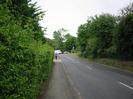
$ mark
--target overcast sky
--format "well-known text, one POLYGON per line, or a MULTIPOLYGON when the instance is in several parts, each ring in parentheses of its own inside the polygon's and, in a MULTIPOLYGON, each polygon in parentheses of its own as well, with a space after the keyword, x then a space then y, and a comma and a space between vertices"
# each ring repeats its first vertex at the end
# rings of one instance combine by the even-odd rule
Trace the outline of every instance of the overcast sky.
POLYGON ((89 16, 93 16, 97 14, 105 13, 109 13, 114 15, 118 15, 119 14, 119 10, 127 5, 132 2, 133 2, 133 0, 32 0, 33 2, 37 1, 37 5, 41 7, 43 11, 46 11, 44 18, 40 23, 42 27, 47 27, 47 31, 45 36, 49 38, 52 38, 53 34, 53 31, 57 30, 61 28, 64 28, 70 31, 68 32, 74 36, 76 36, 77 30, 79 25, 85 23, 88 17, 89 16))

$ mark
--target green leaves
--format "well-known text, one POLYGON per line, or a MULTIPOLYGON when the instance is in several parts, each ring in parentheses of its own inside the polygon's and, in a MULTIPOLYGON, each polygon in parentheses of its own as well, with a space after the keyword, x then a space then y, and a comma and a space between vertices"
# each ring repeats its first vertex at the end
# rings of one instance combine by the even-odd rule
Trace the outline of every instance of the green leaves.
POLYGON ((65 32, 65 30, 64 29, 60 29, 60 30, 54 32, 53 37, 54 35, 54 45, 55 49, 59 49, 63 51, 64 51, 64 47, 63 43, 64 37, 63 36, 63 32, 65 32))
MULTIPOLYGON (((43 32, 40 27, 38 23, 38 19, 30 15, 37 13, 34 9, 30 14, 29 10, 29 7, 27 1, 28 0, 17 0, 7 0, 7 2, 2 2, 0 6, 0 99, 36 99, 36 98, 39 93, 40 86, 42 82, 49 78, 48 77, 48 76, 51 71, 52 67, 53 55, 53 48, 46 44, 42 43, 45 38, 43 36, 43 32), (9 4, 8 3, 10 2, 9 1, 13 3, 9 4)), ((35 16, 37 17, 39 14, 35 16)))
POLYGON ((77 45, 77 41, 76 37, 71 36, 70 34, 66 34, 65 37, 65 42, 64 43, 65 47, 65 51, 71 52, 71 51, 76 49, 77 45))
POLYGON ((63 52, 66 51, 71 52, 73 50, 74 51, 76 49, 77 45, 77 41, 76 37, 74 37, 68 33, 67 34, 67 30, 66 30, 62 28, 62 29, 57 30, 59 31, 55 31, 53 35, 54 37, 53 44, 54 42, 53 46, 54 44, 55 49, 59 49, 63 52))
POLYGON ((118 33, 116 35, 117 39, 116 40, 117 47, 117 51, 120 57, 126 59, 132 59, 133 57, 133 49, 132 51, 133 47, 133 14, 130 14, 126 15, 127 16, 121 18, 118 28, 118 33))
POLYGON ((80 27, 78 29, 78 43, 80 47, 81 55, 85 57, 94 57, 92 58, 101 57, 113 57, 123 59, 133 59, 133 4, 131 3, 126 7, 121 10, 121 15, 119 16, 113 16, 109 14, 102 14, 98 16, 90 17, 87 21, 87 23, 80 25, 80 27))
POLYGON ((86 55, 90 56, 89 55, 93 57, 102 56, 100 55, 106 54, 105 51, 105 49, 109 48, 111 46, 113 34, 113 30, 115 29, 115 23, 116 25, 115 19, 116 18, 111 15, 107 14, 103 14, 99 16, 91 17, 87 22, 89 23, 86 23, 80 26, 78 32, 78 37, 79 43, 81 50, 81 54, 88 56, 86 55))

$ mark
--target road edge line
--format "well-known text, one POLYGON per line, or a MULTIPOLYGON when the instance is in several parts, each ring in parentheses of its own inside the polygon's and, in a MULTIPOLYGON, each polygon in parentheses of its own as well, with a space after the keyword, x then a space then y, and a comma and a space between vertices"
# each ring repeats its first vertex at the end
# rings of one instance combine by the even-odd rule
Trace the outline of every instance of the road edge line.
POLYGON ((62 65, 67 78, 69 82, 72 87, 72 88, 78 96, 78 99, 84 99, 81 95, 79 91, 75 86, 74 88, 74 84, 72 80, 68 74, 66 73, 65 68, 63 63, 61 62, 62 65))

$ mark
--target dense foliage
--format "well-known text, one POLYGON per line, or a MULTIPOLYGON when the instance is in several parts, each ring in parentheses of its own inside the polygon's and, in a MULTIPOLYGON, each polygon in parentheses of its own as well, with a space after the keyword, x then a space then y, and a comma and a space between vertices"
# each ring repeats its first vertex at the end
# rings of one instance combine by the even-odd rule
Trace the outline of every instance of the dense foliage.
POLYGON ((87 54, 86 50, 87 46, 87 41, 89 36, 88 35, 88 27, 90 23, 89 21, 88 23, 86 23, 82 25, 80 25, 80 27, 78 29, 78 44, 79 48, 82 53, 81 54, 82 56, 87 57, 87 56, 86 52, 87 54))
POLYGON ((99 55, 105 55, 106 53, 106 49, 108 49, 111 45, 113 34, 113 33, 115 26, 115 17, 112 16, 108 14, 103 14, 103 15, 92 17, 88 20, 88 23, 86 23, 80 26, 78 32, 78 37, 79 43, 82 53, 83 56, 85 56, 89 55, 93 57, 97 57, 99 55))
POLYGON ((54 31, 53 35, 54 37, 54 41, 53 39, 54 43, 54 47, 55 49, 59 49, 63 51, 64 51, 64 47, 63 40, 64 40, 63 35, 64 29, 61 29, 57 31, 54 31))
POLYGON ((95 58, 98 57, 115 57, 123 59, 123 58, 128 59, 133 59, 133 21, 133 4, 131 4, 125 8, 121 10, 121 15, 119 16, 113 16, 109 14, 102 14, 98 16, 90 17, 85 24, 80 25, 78 29, 78 44, 80 48, 81 54, 82 56, 87 57, 95 58))
POLYGON ((63 53, 65 51, 72 52, 72 50, 75 50, 77 46, 77 42, 76 37, 74 37, 68 33, 67 34, 68 31, 64 29, 59 29, 59 30, 54 32, 53 35, 54 39, 53 40, 54 44, 53 45, 55 49, 60 49, 63 53))
POLYGON ((133 13, 131 14, 129 14, 124 17, 122 17, 119 23, 118 27, 118 31, 116 35, 117 51, 120 57, 124 58, 125 59, 132 59, 133 57, 133 13))
POLYGON ((40 84, 48 78, 48 75, 51 70, 53 55, 53 49, 48 45, 44 43, 45 39, 43 36, 43 32, 41 28, 38 23, 38 22, 41 18, 42 14, 41 10, 40 13, 35 6, 35 4, 30 4, 30 2, 26 0, 1 0, 0 3, 0 99, 36 99, 37 96, 39 92, 40 86, 40 84))
POLYGON ((65 48, 65 51, 71 52, 75 50, 77 46, 77 44, 76 37, 71 36, 70 34, 66 34, 65 36, 65 40, 64 44, 65 48))

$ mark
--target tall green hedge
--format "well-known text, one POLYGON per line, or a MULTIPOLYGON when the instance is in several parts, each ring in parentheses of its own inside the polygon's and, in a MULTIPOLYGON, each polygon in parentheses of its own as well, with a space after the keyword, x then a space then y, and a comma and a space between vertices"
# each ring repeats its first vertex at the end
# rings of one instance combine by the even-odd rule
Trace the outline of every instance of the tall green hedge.
POLYGON ((0 7, 0 99, 36 99, 37 95, 38 95, 41 83, 48 79, 48 76, 52 68, 53 54, 53 48, 46 44, 42 43, 44 41, 39 40, 35 40, 33 34, 39 32, 37 31, 33 31, 33 29, 27 25, 26 25, 24 29, 18 20, 17 20, 11 15, 9 10, 1 7, 1 4, 0 7))

